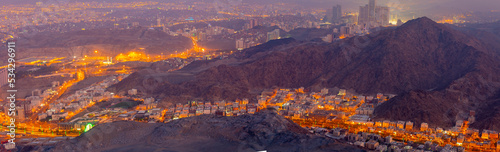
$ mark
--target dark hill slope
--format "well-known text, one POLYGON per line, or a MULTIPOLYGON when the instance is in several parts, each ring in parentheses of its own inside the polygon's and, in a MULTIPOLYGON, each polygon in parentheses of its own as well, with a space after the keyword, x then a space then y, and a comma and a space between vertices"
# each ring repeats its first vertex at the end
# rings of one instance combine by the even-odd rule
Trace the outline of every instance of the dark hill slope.
POLYGON ((148 124, 133 122, 114 122, 110 124, 99 125, 88 132, 72 140, 63 143, 56 146, 52 151, 159 151, 255 151, 259 150, 280 151, 363 151, 357 148, 339 143, 326 137, 312 134, 296 124, 280 116, 272 111, 265 111, 250 115, 246 115, 235 117, 218 117, 214 115, 206 115, 176 120, 165 124, 148 124))
MULTIPOLYGON (((373 94, 378 92, 400 94, 400 96, 382 105, 375 110, 377 119, 408 120, 448 126, 458 119, 463 119, 470 110, 476 110, 494 101, 491 99, 500 88, 500 58, 483 43, 475 38, 466 35, 445 25, 438 24, 425 17, 410 21, 395 29, 389 29, 372 33, 367 36, 352 38, 331 44, 308 42, 292 42, 260 50, 245 49, 242 55, 230 58, 230 64, 214 64, 210 68, 192 73, 193 79, 181 82, 172 83, 166 79, 155 88, 154 94, 161 97, 166 97, 167 101, 173 101, 182 97, 198 97, 207 100, 233 100, 239 98, 255 99, 256 95, 264 89, 275 87, 295 88, 303 86, 316 90, 324 87, 331 88, 335 87, 353 89, 360 93, 373 94)), ((482 121, 479 117, 478 122, 482 121)), ((275 43, 280 41, 271 41, 275 43)))

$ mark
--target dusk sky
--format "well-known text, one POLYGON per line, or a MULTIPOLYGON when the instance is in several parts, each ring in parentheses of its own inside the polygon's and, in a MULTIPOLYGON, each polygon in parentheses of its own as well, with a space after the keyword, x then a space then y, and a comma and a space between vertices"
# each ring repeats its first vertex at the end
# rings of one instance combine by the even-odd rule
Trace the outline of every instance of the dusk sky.
MULTIPOLYGON (((479 11, 483 12, 500 11, 500 0, 435 0, 377 0, 377 5, 384 6, 389 6, 392 15, 398 17, 403 20, 408 20, 414 18, 425 16, 435 19, 440 19, 446 16, 453 16, 459 14, 463 14, 467 12, 477 12, 479 11)), ((282 2, 299 4, 295 6, 302 6, 308 8, 319 8, 326 9, 338 4, 342 6, 342 12, 347 13, 353 12, 356 13, 359 11, 359 7, 368 4, 368 0, 199 0, 207 2, 213 1, 214 5, 217 3, 227 3, 231 6, 240 4, 244 2, 252 4, 263 4, 280 3, 282 2)), ((173 3, 178 2, 193 2, 196 0, 118 0, 112 0, 114 1, 106 0, 19 0, 15 1, 5 0, 0 0, 0 6, 4 5, 19 4, 33 4, 38 1, 44 2, 44 4, 53 4, 71 2, 89 2, 93 1, 104 2, 121 2, 125 3, 139 1, 153 1, 173 3)))
MULTIPOLYGON (((409 10, 413 11, 418 10, 423 10, 437 8, 446 8, 455 9, 463 11, 483 11, 500 10, 500 1, 498 0, 434 0, 420 0, 416 1, 412 0, 379 0, 376 2, 382 5, 386 5, 391 6, 391 8, 397 9, 405 11, 409 10)), ((260 0, 244 0, 242 1, 259 3, 264 2, 299 2, 305 5, 324 6, 327 4, 331 5, 338 4, 342 5, 345 10, 353 9, 356 12, 359 6, 367 4, 369 0, 285 0, 287 1, 279 0, 268 0, 264 1, 260 0)), ((0 0, 0 4, 25 3, 33 3, 37 0, 20 0, 16 1, 4 0, 0 0)), ((81 1, 83 2, 94 1, 94 0, 39 0, 45 2, 66 2, 81 1)), ((223 2, 225 1, 238 2, 242 0, 214 0, 215 1, 223 2)), ((134 0, 115 0, 114 2, 129 2, 134 0)), ((155 1, 174 2, 176 0, 150 0, 155 1)), ((95 0, 95 1, 100 1, 101 2, 105 0, 95 0)), ((136 0, 139 1, 148 1, 146 0, 136 0)))
MULTIPOLYGON (((474 1, 468 0, 420 0, 416 1, 410 0, 378 0, 377 3, 382 4, 386 4, 392 7, 407 10, 417 10, 434 8, 438 6, 441 7, 447 7, 467 11, 483 11, 500 10, 500 0, 478 0, 474 1)), ((362 5, 367 4, 368 0, 312 0, 314 1, 335 4, 337 3, 343 6, 347 9, 352 8, 356 9, 358 6, 362 5)))

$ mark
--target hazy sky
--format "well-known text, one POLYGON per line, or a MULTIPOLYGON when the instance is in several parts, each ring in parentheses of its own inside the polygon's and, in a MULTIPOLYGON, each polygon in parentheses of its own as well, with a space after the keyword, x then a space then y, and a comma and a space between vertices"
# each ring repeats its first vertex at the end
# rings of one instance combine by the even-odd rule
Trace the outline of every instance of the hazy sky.
POLYGON ((487 10, 500 10, 500 0, 447 0, 450 1, 449 5, 453 7, 468 9, 478 11, 486 9, 487 10))
MULTIPOLYGON (((422 10, 436 8, 436 7, 443 8, 448 8, 457 9, 465 11, 483 11, 500 10, 500 0, 377 0, 378 5, 386 5, 407 11, 408 10, 422 10)), ((368 3, 368 0, 299 0, 303 2, 308 2, 313 1, 323 3, 339 4, 343 5, 346 9, 350 9, 354 8, 355 9, 360 6, 368 3)))

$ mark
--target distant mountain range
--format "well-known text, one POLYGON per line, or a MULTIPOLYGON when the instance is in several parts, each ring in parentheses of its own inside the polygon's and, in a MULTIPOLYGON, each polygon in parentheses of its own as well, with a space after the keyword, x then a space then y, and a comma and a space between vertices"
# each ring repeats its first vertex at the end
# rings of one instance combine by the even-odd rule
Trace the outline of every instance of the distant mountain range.
POLYGON ((327 137, 313 134, 293 122, 282 117, 275 112, 266 110, 252 115, 246 115, 234 117, 227 117, 211 115, 205 115, 181 119, 166 123, 159 123, 151 124, 135 122, 116 122, 99 125, 89 131, 74 139, 59 144, 48 151, 146 151, 202 151, 206 152, 233 151, 259 151, 263 150, 274 151, 364 151, 353 146, 340 143, 327 137))
POLYGON ((297 88, 303 86, 313 90, 336 87, 356 90, 357 92, 367 94, 384 93, 399 94, 399 96, 378 107, 375 111, 376 119, 409 120, 417 123, 426 122, 432 125, 452 126, 456 120, 467 118, 470 110, 476 110, 478 120, 472 125, 481 124, 480 128, 499 128, 499 124, 483 124, 491 115, 482 115, 482 112, 494 107, 495 95, 499 93, 500 85, 500 59, 496 50, 491 50, 489 45, 473 37, 424 17, 410 21, 395 29, 387 29, 364 36, 351 38, 330 44, 311 42, 297 41, 293 39, 286 39, 278 40, 244 50, 242 53, 237 53, 228 59, 196 62, 178 71, 160 76, 161 71, 153 71, 156 75, 136 73, 115 86, 114 89, 123 91, 135 87, 143 87, 148 88, 144 93, 165 99, 165 102, 181 102, 189 99, 210 100, 233 100, 239 98, 245 98, 254 99, 262 90, 274 87, 289 88, 297 88), (148 82, 155 85, 130 85, 138 82, 148 82))

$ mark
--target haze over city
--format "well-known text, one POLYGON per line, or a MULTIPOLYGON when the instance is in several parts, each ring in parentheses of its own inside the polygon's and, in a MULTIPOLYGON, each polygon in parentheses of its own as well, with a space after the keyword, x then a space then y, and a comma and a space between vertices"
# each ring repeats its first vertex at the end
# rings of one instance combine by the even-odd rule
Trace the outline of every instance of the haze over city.
POLYGON ((267 151, 385 151, 500 151, 500 0, 490 0, 299 0, 125 0, 115 1, 93 0, 0 0, 0 59, 0 142, 0 151, 22 152, 27 151, 267 151))

